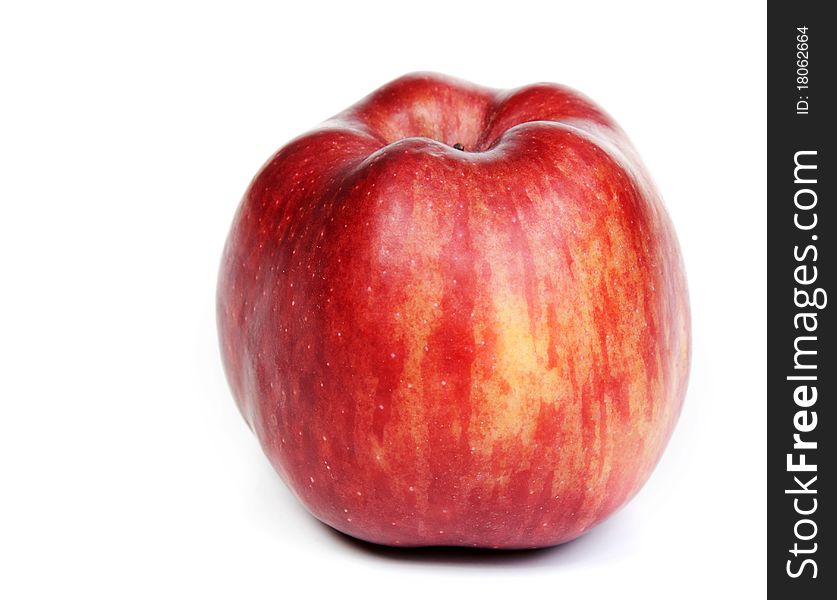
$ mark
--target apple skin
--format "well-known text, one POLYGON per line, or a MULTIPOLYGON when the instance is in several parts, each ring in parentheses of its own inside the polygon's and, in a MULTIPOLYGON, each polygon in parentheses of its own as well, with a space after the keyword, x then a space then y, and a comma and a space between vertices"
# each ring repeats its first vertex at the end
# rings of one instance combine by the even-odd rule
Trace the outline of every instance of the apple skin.
POLYGON ((390 546, 545 547, 575 539, 625 504, 643 485, 661 456, 681 411, 690 363, 690 323, 687 288, 678 242, 660 197, 626 136, 610 117, 588 99, 565 87, 545 83, 502 92, 431 73, 403 76, 278 151, 253 179, 237 211, 223 255, 218 286, 217 313, 223 362, 238 407, 281 477, 315 518, 350 536, 390 546))

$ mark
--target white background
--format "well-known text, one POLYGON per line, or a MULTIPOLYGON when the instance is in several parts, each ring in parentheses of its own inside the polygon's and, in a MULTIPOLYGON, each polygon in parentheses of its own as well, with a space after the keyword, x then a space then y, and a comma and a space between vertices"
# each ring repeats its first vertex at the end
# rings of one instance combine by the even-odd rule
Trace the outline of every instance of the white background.
POLYGON ((466 3, 421 1, 372 4, 148 2, 5 3, 0 14, 0 467, 0 596, 7 598, 209 598, 388 597, 421 598, 581 597, 704 598, 757 598, 765 593, 765 286, 766 19, 762 2, 704 2, 696 6, 673 2, 466 3), (650 482, 628 507, 580 540, 556 549, 518 554, 482 555, 452 551, 398 552, 353 544, 310 518, 274 474, 236 409, 221 371, 214 321, 214 285, 222 245, 236 205, 252 175, 276 148, 395 77, 413 70, 435 70, 499 88, 547 80, 573 85, 603 105, 629 133, 661 189, 680 236, 690 281, 694 332, 693 370, 685 409, 670 446, 650 482))

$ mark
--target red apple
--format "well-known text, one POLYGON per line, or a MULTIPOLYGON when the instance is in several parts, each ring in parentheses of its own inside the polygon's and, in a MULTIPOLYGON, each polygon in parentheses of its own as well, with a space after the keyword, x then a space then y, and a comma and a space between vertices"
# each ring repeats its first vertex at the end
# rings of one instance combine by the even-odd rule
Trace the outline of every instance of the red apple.
POLYGON ((236 214, 224 252, 218 287, 218 320, 224 365, 237 404, 278 473, 312 514, 336 530, 379 544, 410 546, 436 545, 517 548, 555 545, 577 537, 613 513, 639 490, 660 458, 680 412, 689 369, 690 329, 687 289, 678 242, 659 195, 625 134, 601 108, 569 88, 545 83, 503 92, 432 74, 416 74, 397 79, 277 152, 253 179, 236 214))

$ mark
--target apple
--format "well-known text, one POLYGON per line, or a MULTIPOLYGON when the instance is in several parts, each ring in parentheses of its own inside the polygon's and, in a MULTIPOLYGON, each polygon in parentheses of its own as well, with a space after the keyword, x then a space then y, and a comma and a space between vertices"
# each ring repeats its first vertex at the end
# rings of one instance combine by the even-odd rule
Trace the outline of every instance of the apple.
POLYGON ((400 77, 279 150, 254 177, 239 206, 223 254, 217 293, 217 314, 223 364, 238 407, 279 475, 315 518, 351 536, 383 545, 526 548, 556 545, 578 537, 624 505, 641 488, 660 458, 682 409, 690 361, 690 321, 686 280, 676 235, 659 195, 632 145, 617 124, 593 102, 567 87, 543 83, 501 92, 432 73, 400 77))

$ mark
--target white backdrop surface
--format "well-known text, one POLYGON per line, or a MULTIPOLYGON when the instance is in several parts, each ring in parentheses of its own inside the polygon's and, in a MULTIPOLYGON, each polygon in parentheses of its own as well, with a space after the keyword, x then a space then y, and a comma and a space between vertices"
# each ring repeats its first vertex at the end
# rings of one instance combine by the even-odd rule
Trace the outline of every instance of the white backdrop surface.
POLYGON ((275 598, 279 597, 422 598, 657 598, 763 598, 765 587, 766 99, 765 10, 761 2, 705 2, 695 7, 669 2, 519 2, 502 3, 278 2, 17 3, 0 9, 0 412, 0 596, 7 598, 275 598), (692 376, 684 411, 666 454, 648 484, 626 508, 578 541, 546 551, 492 555, 432 550, 399 552, 353 543, 310 518, 270 468, 234 405, 220 366, 214 319, 215 279, 221 250, 236 204, 254 172, 276 148, 402 73, 434 70, 498 88, 549 80, 576 87, 606 108, 629 134, 661 189, 682 243, 690 284, 694 338, 692 376))

